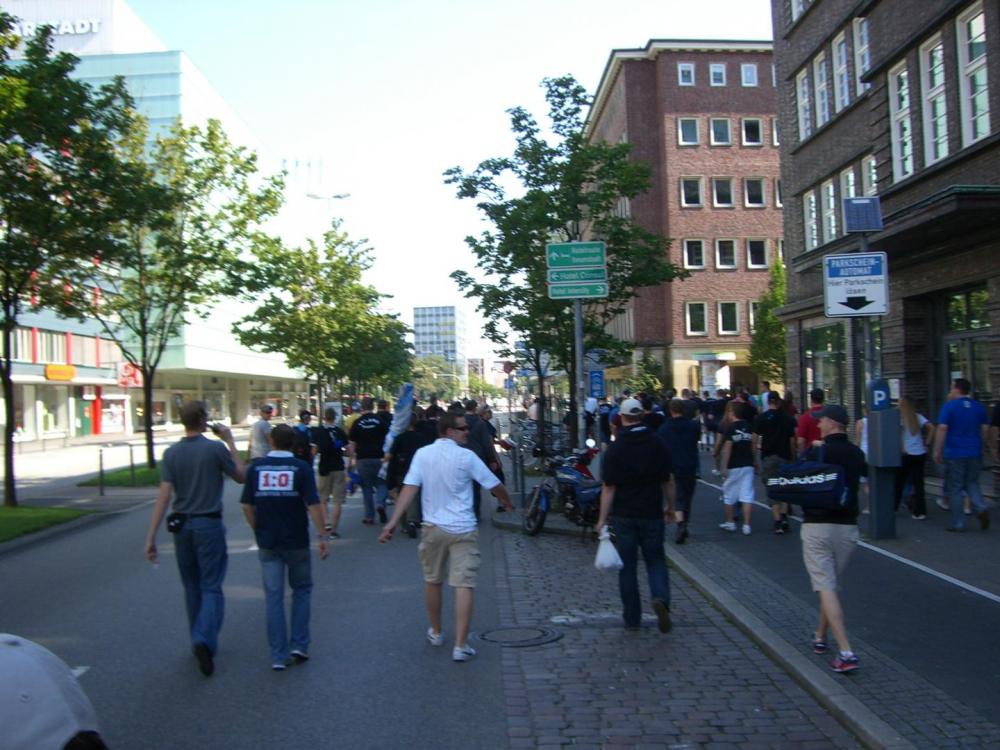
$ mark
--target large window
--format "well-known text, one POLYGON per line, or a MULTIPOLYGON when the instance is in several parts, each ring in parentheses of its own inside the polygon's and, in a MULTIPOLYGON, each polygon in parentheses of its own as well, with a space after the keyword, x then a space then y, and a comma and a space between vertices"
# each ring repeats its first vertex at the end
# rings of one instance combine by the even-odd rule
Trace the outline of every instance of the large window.
POLYGON ((710 121, 711 137, 711 145, 730 145, 732 141, 731 137, 730 120, 727 118, 712 118, 710 121))
POLYGON ((799 18, 803 14, 810 4, 811 0, 791 0, 791 9, 793 22, 799 18))
POLYGON ((747 267, 759 269, 767 267, 767 247, 766 240, 762 239, 750 239, 746 241, 747 259, 747 267))
POLYGON ((963 145, 968 145, 977 141, 989 134, 990 129, 985 18, 981 2, 976 4, 958 18, 958 47, 960 71, 960 96, 963 145))
POLYGON ((716 269, 735 269, 737 265, 736 256, 736 240, 730 239, 720 239, 716 241, 716 269))
POLYGON ((864 159, 862 163, 862 182, 863 190, 865 195, 878 195, 878 189, 877 162, 875 156, 869 156, 864 159))
POLYGON ((845 108, 850 102, 851 98, 850 94, 851 84, 848 66, 849 55, 848 44, 845 32, 841 32, 834 40, 833 45, 834 98, 834 108, 837 113, 845 108))
POLYGON ((697 239, 686 239, 684 242, 684 267, 690 269, 701 269, 705 268, 705 258, 704 241, 697 239))
POLYGON ((92 367, 97 365, 97 340, 93 337, 73 334, 71 342, 71 364, 92 367))
POLYGON ((67 364, 67 345, 66 334, 62 332, 40 331, 38 335, 38 361, 41 363, 67 364))
POLYGON ((694 63, 678 63, 678 84, 681 86, 695 86, 695 68, 694 63))
POLYGON ((702 192, 702 182, 701 178, 693 177, 685 177, 680 179, 681 199, 681 205, 687 207, 699 207, 703 205, 702 192))
POLYGON ((713 205, 717 207, 732 207, 734 204, 731 178, 713 178, 712 182, 713 186, 713 205))
POLYGON ((756 87, 758 84, 758 71, 756 63, 745 63, 741 65, 741 82, 743 87, 756 87))
MULTIPOLYGON (((841 172, 840 176, 841 206, 844 207, 844 199, 849 198, 857 197, 857 193, 856 178, 854 168, 851 167, 841 172)), ((846 227, 846 215, 843 218, 846 227)))
POLYGON ((813 61, 813 70, 816 110, 816 127, 822 127, 830 120, 830 97, 828 73, 825 53, 820 53, 813 61))
POLYGON ((870 84, 862 82, 862 77, 871 68, 871 54, 870 49, 869 26, 867 18, 858 18, 853 21, 854 55, 856 91, 859 97, 869 89, 870 84))
POLYGON ((707 335, 708 331, 707 324, 707 304, 704 302, 687 302, 685 306, 686 329, 687 335, 707 335))
POLYGON ((715 87, 726 85, 726 63, 710 63, 710 85, 715 87))
POLYGON ((805 250, 809 251, 819 246, 819 225, 816 192, 812 190, 803 195, 803 212, 804 242, 805 250))
POLYGON ((913 138, 910 114, 910 90, 908 72, 905 64, 900 64, 889 71, 889 92, 891 131, 891 141, 893 161, 893 173, 895 182, 904 179, 914 172, 913 153, 913 138))
POLYGON ((780 178, 775 178, 774 183, 774 190, 775 204, 778 208, 783 206, 783 200, 782 183, 780 178))
POLYGON ((942 40, 939 35, 921 47, 920 52, 923 103, 924 156, 926 164, 932 164, 947 156, 949 151, 948 140, 947 112, 944 67, 944 49, 942 40))
POLYGON ((838 322, 833 324, 807 329, 803 332, 803 355, 807 390, 818 388, 825 392, 827 402, 845 404, 848 386, 845 364, 847 358, 845 328, 844 323, 838 322))
POLYGON ((678 141, 679 145, 697 145, 699 142, 699 134, 698 119, 694 118, 678 118, 678 141))
POLYGON ((760 178, 746 178, 744 181, 744 202, 746 207, 752 207, 757 208, 765 206, 765 196, 764 179, 760 178))
POLYGON ((823 232, 823 243, 833 241, 838 235, 838 213, 837 208, 834 182, 831 180, 823 183, 821 187, 821 205, 823 232))
POLYGON ((11 338, 12 344, 12 352, 11 357, 12 361, 29 362, 33 362, 32 339, 32 332, 31 328, 16 327, 11 338))
POLYGON ((739 303, 735 302, 718 302, 718 333, 721 335, 735 335, 739 334, 739 303))
POLYGON ((758 118, 744 118, 742 121, 742 145, 755 146, 763 145, 764 136, 763 135, 763 121, 758 118))
POLYGON ((812 103, 810 79, 810 74, 808 68, 799 73, 796 78, 796 90, 799 134, 800 142, 805 140, 812 135, 812 103))

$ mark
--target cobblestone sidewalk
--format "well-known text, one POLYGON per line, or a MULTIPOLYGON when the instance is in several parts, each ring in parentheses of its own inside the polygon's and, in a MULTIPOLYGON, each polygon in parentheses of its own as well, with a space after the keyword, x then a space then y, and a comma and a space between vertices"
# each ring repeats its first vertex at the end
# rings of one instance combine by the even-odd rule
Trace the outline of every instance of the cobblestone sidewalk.
MULTIPOLYGON (((673 632, 661 636, 651 615, 640 633, 626 633, 622 627, 616 575, 597 572, 592 565, 595 544, 571 537, 547 536, 532 538, 510 531, 497 533, 493 549, 501 622, 507 626, 552 628, 563 634, 559 640, 539 646, 502 649, 503 682, 510 748, 553 748, 710 750, 857 748, 858 742, 685 580, 675 574, 671 576, 673 632)), ((640 586, 645 587, 644 568, 640 565, 640 586)))

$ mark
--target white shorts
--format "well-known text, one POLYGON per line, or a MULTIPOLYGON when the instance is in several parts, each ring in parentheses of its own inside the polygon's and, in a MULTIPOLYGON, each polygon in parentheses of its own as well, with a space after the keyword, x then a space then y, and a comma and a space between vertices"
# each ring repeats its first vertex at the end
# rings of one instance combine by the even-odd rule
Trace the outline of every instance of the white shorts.
POLYGON ((754 487, 754 466, 749 466, 728 469, 728 473, 723 486, 723 494, 724 504, 733 505, 738 502, 753 503, 755 494, 754 487))

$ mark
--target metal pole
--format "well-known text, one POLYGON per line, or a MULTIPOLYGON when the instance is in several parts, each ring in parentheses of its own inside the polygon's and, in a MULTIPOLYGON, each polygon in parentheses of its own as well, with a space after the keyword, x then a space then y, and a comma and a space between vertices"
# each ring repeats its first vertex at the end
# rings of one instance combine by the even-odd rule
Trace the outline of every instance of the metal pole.
POLYGON ((103 447, 99 449, 99 495, 103 497, 105 493, 104 488, 104 458, 103 447))
MULTIPOLYGON (((867 383, 876 379, 881 375, 876 370, 875 353, 871 322, 871 316, 865 316, 863 320, 864 351, 865 371, 866 378, 864 380, 863 387, 867 387, 867 383)), ((869 250, 868 238, 867 233, 861 233, 862 252, 867 253, 869 250)))
POLYGON ((130 470, 131 482, 132 486, 136 486, 136 475, 133 450, 133 445, 129 444, 130 470))
POLYGON ((582 449, 585 445, 585 419, 584 415, 585 393, 585 378, 583 370, 584 356, 583 345, 583 304, 581 299, 574 299, 574 336, 575 358, 577 406, 578 447, 582 449))

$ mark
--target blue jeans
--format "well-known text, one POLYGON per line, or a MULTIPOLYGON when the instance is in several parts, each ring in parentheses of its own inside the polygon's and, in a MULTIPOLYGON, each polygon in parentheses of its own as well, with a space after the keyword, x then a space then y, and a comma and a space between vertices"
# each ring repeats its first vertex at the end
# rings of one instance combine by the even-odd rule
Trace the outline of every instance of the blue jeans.
POLYGON ((369 520, 374 520, 375 514, 375 506, 385 507, 388 490, 386 482, 378 476, 383 462, 378 458, 357 459, 357 471, 360 477, 364 504, 364 519, 369 520))
POLYGON ((987 505, 983 497, 979 484, 981 460, 978 456, 974 458, 963 458, 945 459, 945 476, 950 506, 950 522, 952 527, 958 529, 964 528, 963 493, 968 495, 973 506, 979 512, 987 510, 987 505))
POLYGON ((259 549, 262 572, 262 578, 266 601, 267 635, 273 664, 286 663, 292 649, 307 654, 310 642, 309 624, 312 584, 310 548, 298 549, 259 549), (285 570, 292 593, 291 620, 290 636, 285 615, 284 594, 285 570))
POLYGON ((178 569, 185 592, 185 601, 192 645, 205 644, 214 655, 218 651, 218 635, 224 619, 224 601, 222 587, 227 568, 227 552, 225 530, 222 520, 216 518, 196 517, 187 519, 181 531, 174 535, 178 569))
POLYGON ((641 623, 642 611, 637 576, 638 554, 641 549, 647 571, 651 598, 662 600, 669 608, 670 600, 669 578, 664 549, 665 524, 663 519, 641 519, 611 516, 609 524, 613 533, 613 541, 625 567, 619 570, 619 586, 623 607, 623 617, 626 627, 638 627, 641 623))

